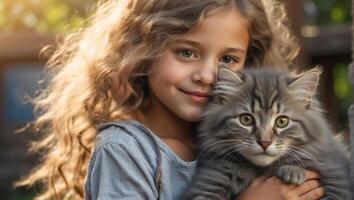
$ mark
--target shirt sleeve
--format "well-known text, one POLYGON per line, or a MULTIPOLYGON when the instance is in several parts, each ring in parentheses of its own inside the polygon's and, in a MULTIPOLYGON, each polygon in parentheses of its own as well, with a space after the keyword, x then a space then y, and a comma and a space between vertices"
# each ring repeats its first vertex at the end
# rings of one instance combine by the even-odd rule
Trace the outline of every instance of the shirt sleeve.
POLYGON ((154 182, 154 176, 151 169, 151 166, 146 166, 146 163, 141 161, 141 157, 134 155, 135 153, 127 151, 126 147, 116 144, 108 144, 94 151, 91 158, 88 169, 85 182, 85 199, 88 200, 94 199, 107 200, 115 199, 128 200, 144 199, 149 200, 157 199, 158 194, 154 182))

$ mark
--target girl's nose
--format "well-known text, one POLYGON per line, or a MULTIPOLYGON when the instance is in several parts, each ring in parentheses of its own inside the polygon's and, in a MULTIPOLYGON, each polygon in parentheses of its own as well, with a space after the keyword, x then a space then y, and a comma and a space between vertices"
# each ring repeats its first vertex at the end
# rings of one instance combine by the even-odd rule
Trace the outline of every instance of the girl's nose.
POLYGON ((204 62, 196 71, 193 75, 193 81, 205 85, 213 85, 216 80, 217 68, 218 64, 213 62, 204 62))

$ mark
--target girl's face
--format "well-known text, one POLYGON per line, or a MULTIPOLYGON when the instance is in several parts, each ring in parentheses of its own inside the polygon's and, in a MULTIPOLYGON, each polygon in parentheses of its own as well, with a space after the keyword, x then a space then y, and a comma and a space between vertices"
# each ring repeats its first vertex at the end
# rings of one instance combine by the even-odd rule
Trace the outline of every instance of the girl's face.
MULTIPOLYGON (((190 31, 178 37, 169 43, 166 48, 162 53, 161 57, 157 58, 152 64, 149 79, 148 77, 151 97, 151 110, 165 110, 170 114, 175 115, 185 121, 196 121, 200 119, 203 108, 207 104, 210 91, 215 80, 218 64, 222 63, 235 70, 240 70, 243 66, 246 58, 246 54, 249 41, 248 26, 248 22, 235 7, 223 13, 216 13, 207 17, 203 20, 194 28, 190 31)), ((167 113, 165 112, 155 112, 158 113, 167 113)), ((155 116, 158 117, 167 117, 165 116, 155 116)))

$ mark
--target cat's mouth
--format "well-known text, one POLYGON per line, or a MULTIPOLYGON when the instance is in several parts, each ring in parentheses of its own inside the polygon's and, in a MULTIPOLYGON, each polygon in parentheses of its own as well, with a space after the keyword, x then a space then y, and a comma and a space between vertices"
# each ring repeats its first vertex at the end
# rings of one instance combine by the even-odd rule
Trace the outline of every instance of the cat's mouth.
POLYGON ((270 153, 266 151, 262 151, 264 152, 255 153, 255 155, 264 155, 275 156, 270 153))
POLYGON ((269 153, 265 152, 260 152, 262 153, 256 153, 252 155, 248 155, 245 157, 253 163, 259 166, 267 166, 271 164, 276 160, 278 159, 278 157, 277 155, 273 155, 269 153))
POLYGON ((257 149, 253 149, 253 150, 249 152, 252 153, 254 155, 259 156, 263 155, 272 156, 278 156, 279 154, 279 152, 274 150, 273 148, 269 148, 265 149, 261 148, 255 148, 257 149))
POLYGON ((278 149, 276 149, 273 147, 269 147, 265 149, 261 148, 249 149, 248 150, 248 151, 243 152, 243 155, 249 160, 253 163, 259 166, 267 166, 271 164, 277 160, 282 156, 282 150, 278 149))

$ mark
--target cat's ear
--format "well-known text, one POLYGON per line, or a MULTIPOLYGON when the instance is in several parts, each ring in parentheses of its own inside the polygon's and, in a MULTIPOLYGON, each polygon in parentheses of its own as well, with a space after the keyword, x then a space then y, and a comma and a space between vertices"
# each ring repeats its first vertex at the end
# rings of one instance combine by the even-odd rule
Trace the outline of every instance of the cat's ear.
POLYGON ((306 102, 306 104, 307 104, 311 103, 312 99, 316 94, 319 81, 322 70, 319 66, 316 67, 310 70, 297 75, 296 75, 294 79, 290 81, 290 83, 287 87, 293 92, 295 97, 306 102))
POLYGON ((213 102, 219 104, 225 104, 229 100, 230 96, 236 92, 239 86, 243 84, 243 82, 242 78, 240 74, 223 65, 220 65, 218 69, 217 78, 217 80, 214 87, 213 94, 213 102))
POLYGON ((241 75, 236 72, 231 70, 230 68, 225 66, 226 65, 219 65, 217 76, 217 82, 221 82, 225 84, 237 86, 237 85, 241 85, 243 82, 241 75))

